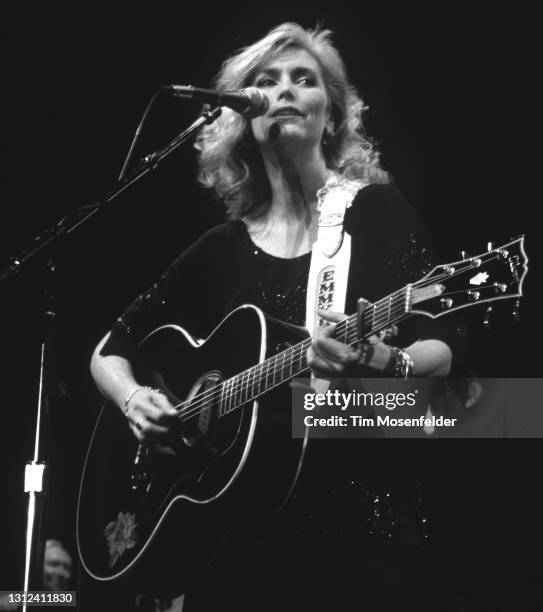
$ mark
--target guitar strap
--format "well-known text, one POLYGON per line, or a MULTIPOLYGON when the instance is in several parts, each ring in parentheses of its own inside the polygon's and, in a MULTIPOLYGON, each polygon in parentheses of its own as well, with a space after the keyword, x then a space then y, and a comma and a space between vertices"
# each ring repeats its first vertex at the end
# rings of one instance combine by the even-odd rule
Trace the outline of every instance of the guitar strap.
MULTIPOLYGON (((306 329, 313 335, 324 320, 318 316, 317 309, 344 312, 345 306, 351 251, 351 236, 344 231, 343 226, 345 212, 350 206, 359 190, 367 184, 359 181, 351 181, 334 174, 317 193, 319 217, 317 239, 313 246, 308 281, 306 303, 306 329)), ((313 386, 317 392, 325 392, 329 385, 329 381, 312 377, 313 386)))

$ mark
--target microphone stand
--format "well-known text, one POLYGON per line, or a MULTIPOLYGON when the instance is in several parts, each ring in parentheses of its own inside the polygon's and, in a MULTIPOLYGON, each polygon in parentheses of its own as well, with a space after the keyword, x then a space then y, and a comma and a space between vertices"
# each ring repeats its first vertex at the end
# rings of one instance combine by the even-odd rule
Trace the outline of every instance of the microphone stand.
MULTIPOLYGON (((43 434, 48 434, 50 417, 49 406, 49 399, 47 394, 49 363, 52 359, 55 330, 54 321, 56 315, 54 301, 54 281, 55 265, 52 259, 46 263, 44 272, 46 277, 44 292, 44 319, 42 332, 38 381, 38 390, 33 459, 25 464, 24 490, 28 495, 28 499, 23 592, 27 592, 35 585, 40 584, 40 570, 43 565, 43 540, 42 535, 46 511, 46 495, 45 478, 47 478, 45 457, 48 453, 41 448, 43 434)), ((26 598, 23 603, 23 611, 27 609, 26 598)))
MULTIPOLYGON (((52 282, 46 284, 47 302, 44 314, 45 321, 41 349, 40 366, 38 380, 38 394, 34 450, 33 459, 25 465, 25 477, 24 492, 28 494, 28 501, 24 574, 24 591, 28 591, 34 586, 39 584, 40 576, 39 572, 43 549, 41 530, 45 517, 44 505, 45 497, 44 477, 47 465, 40 446, 43 431, 48 427, 48 412, 47 373, 51 368, 49 355, 53 333, 54 312, 52 282)), ((56 224, 47 228, 34 238, 31 247, 10 258, 7 265, 0 270, 0 281, 9 280, 46 250, 53 247, 100 211, 104 210, 126 189, 149 172, 156 169, 160 162, 198 131, 206 124, 210 124, 218 118, 222 110, 220 106, 204 111, 201 116, 163 148, 145 156, 132 171, 117 181, 114 187, 95 203, 83 206, 67 214, 56 224)), ((49 277, 54 273, 54 262, 49 261, 46 268, 49 277)), ((25 602, 22 609, 26 611, 27 606, 25 602)))

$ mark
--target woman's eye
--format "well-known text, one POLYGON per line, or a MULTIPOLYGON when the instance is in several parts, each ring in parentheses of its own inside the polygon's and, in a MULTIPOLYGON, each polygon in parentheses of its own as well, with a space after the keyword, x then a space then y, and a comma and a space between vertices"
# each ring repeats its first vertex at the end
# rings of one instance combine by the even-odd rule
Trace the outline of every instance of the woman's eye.
POLYGON ((311 77, 307 76, 305 76, 298 79, 296 83, 307 86, 314 86, 315 84, 315 79, 311 77))
POLYGON ((274 83, 273 79, 267 77, 265 78, 259 79, 256 83, 257 88, 258 87, 265 87, 272 86, 274 83))

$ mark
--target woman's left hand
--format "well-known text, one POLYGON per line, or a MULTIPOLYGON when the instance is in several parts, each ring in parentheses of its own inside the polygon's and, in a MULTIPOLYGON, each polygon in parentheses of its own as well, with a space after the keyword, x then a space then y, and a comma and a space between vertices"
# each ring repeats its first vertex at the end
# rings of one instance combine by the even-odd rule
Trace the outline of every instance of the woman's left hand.
POLYGON ((353 347, 333 339, 336 324, 347 318, 345 314, 336 312, 319 310, 318 315, 329 323, 320 327, 313 339, 312 344, 307 353, 307 362, 314 375, 320 378, 329 378, 358 377, 362 366, 369 367, 381 372, 385 369, 391 358, 391 349, 381 339, 376 336, 371 337, 368 343, 357 343, 353 347))

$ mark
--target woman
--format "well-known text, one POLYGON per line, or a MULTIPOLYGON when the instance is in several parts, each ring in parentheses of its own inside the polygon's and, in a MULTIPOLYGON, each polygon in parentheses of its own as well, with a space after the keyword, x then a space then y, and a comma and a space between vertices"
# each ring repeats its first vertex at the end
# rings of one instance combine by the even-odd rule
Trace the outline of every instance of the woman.
MULTIPOLYGON (((166 444, 178 423, 173 408, 164 394, 137 384, 130 363, 133 350, 145 333, 163 323, 180 323, 196 336, 205 337, 234 307, 253 302, 270 315, 293 324, 304 325, 306 291, 312 248, 318 235, 319 203, 324 193, 340 184, 354 185, 352 203, 345 216, 344 229, 351 237, 351 260, 344 311, 354 312, 359 296, 374 301, 422 275, 430 260, 424 234, 417 216, 380 167, 378 155, 362 130, 363 103, 347 79, 344 64, 330 40, 330 31, 306 31, 294 23, 277 27, 262 39, 225 61, 215 85, 225 91, 254 85, 263 91, 270 101, 268 112, 249 121, 226 109, 216 123, 206 128, 198 140, 201 182, 225 200, 230 221, 209 231, 172 264, 160 281, 130 306, 95 350, 90 368, 101 392, 118 405, 137 439, 150 444, 166 444)), ((431 323, 416 321, 401 327, 396 349, 382 341, 350 347, 332 339, 334 324, 344 318, 340 312, 319 311, 319 316, 330 324, 319 329, 306 358, 314 374, 323 377, 356 376, 370 368, 373 373, 445 376, 450 370, 453 357, 448 334, 431 323)), ((322 547, 323 524, 336 518, 320 516, 317 531, 306 536, 306 559, 321 558, 329 564, 334 556, 348 554, 350 569, 347 589, 336 585, 312 600, 306 576, 292 604, 293 609, 315 609, 316 604, 338 602, 345 590, 352 596, 360 579, 364 589, 357 600, 385 604, 390 594, 369 595, 361 573, 384 577, 377 560, 388 556, 381 549, 371 555, 370 566, 362 562, 358 547, 343 546, 335 533, 322 547)), ((216 589, 217 599, 204 592, 194 596, 193 609, 229 609, 229 605, 242 609, 290 609, 282 594, 287 577, 278 581, 252 577, 253 593, 244 597, 228 580, 216 589)), ((247 536, 232 546, 241 577, 265 559, 293 559, 288 546, 295 518, 286 526, 279 522, 281 548, 275 535, 247 536)), ((372 473, 362 484, 366 501, 382 486, 389 492, 392 480, 403 480, 407 470, 390 478, 382 460, 380 469, 388 476, 372 473)), ((345 466, 357 465, 351 445, 344 445, 328 482, 346 478, 345 466)), ((329 451, 324 451, 319 476, 308 481, 322 481, 321 469, 330 470, 329 451)), ((374 531, 382 530, 370 516, 378 507, 372 502, 366 516, 374 531)), ((390 523, 396 510, 389 505, 379 510, 390 523)), ((352 493, 343 490, 340 504, 350 504, 352 493)), ((357 517, 357 537, 368 538, 357 517)), ((415 587, 405 587, 400 600, 405 604, 405 594, 415 587)), ((313 496, 311 484, 302 505, 313 496)), ((303 554, 296 567, 305 567, 303 554)), ((339 578, 339 565, 331 572, 339 578)), ((398 507, 406 503, 398 495, 398 507)), ((400 584, 407 578, 399 573, 400 584)))

